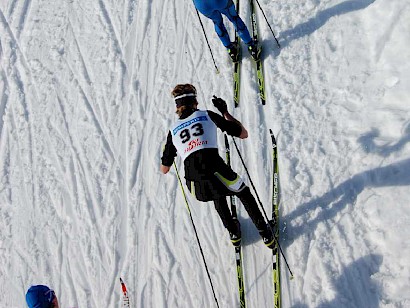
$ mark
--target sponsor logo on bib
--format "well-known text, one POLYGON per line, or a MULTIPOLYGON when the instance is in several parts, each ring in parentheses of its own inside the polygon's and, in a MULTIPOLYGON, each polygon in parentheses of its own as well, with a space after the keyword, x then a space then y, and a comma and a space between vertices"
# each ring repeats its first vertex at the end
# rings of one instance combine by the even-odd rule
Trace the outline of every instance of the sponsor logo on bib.
POLYGON ((184 153, 186 153, 190 151, 199 146, 203 145, 208 144, 208 141, 200 141, 198 137, 197 139, 192 140, 188 143, 188 147, 185 149, 184 153))

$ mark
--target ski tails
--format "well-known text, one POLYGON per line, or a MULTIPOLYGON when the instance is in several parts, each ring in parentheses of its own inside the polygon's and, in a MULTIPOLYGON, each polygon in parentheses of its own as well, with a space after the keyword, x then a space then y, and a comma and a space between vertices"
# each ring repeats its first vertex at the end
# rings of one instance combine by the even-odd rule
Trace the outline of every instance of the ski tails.
MULTIPOLYGON (((234 63, 234 70, 233 74, 234 86, 234 101, 235 107, 238 107, 239 106, 240 94, 240 65, 241 67, 240 59, 239 61, 234 63)), ((241 58, 241 52, 239 48, 239 58, 241 58)))
MULTIPOLYGON (((238 61, 234 63, 233 82, 234 80, 234 101, 235 107, 239 107, 240 93, 240 73, 241 61, 242 55, 240 45, 240 39, 238 34, 236 30, 235 33, 235 38, 234 43, 238 48, 238 61)), ((235 0, 235 3, 236 11, 239 12, 239 0, 235 0)))
POLYGON ((276 238, 276 243, 274 248, 272 252, 272 266, 274 302, 274 307, 277 308, 281 307, 281 298, 280 275, 280 257, 278 244, 279 242, 279 201, 280 203, 279 194, 279 177, 278 160, 278 156, 277 145, 275 137, 271 129, 270 128, 270 132, 272 143, 272 150, 273 172, 273 179, 272 202, 272 220, 274 223, 274 234, 276 238))
MULTIPOLYGON (((264 105, 266 104, 265 86, 263 70, 263 65, 262 60, 260 56, 262 50, 260 50, 258 59, 256 61, 255 59, 256 67, 256 74, 258 87, 259 91, 259 95, 263 106, 264 105)), ((251 11, 250 18, 251 18, 252 38, 254 41, 259 42, 258 33, 258 29, 256 13, 255 9, 254 0, 249 0, 250 7, 251 11)), ((259 48, 261 49, 261 45, 258 43, 259 44, 259 48)))

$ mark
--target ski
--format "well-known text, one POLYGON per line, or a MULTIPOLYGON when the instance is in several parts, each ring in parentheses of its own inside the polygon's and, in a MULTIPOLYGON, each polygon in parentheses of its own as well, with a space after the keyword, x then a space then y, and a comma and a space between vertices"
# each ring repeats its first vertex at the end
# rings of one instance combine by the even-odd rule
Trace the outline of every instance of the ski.
POLYGON ((279 240, 279 204, 280 200, 279 191, 279 177, 278 160, 278 156, 277 145, 275 137, 271 129, 269 131, 271 136, 272 144, 273 175, 272 205, 272 213, 273 229, 276 239, 276 243, 274 248, 272 251, 272 266, 274 301, 274 307, 277 308, 281 307, 281 300, 280 277, 280 258, 278 246, 279 240))
POLYGON ((126 286, 121 277, 120 276, 120 281, 123 294, 123 307, 131 308, 130 307, 130 302, 126 286))
MULTIPOLYGON (((235 32, 235 37, 234 44, 237 46, 238 50, 238 61, 234 63, 233 79, 234 83, 234 103, 235 107, 239 107, 240 93, 240 75, 241 57, 242 57, 240 45, 240 39, 238 34, 236 30, 235 32)), ((235 0, 235 3, 236 11, 239 12, 239 0, 235 0)))
MULTIPOLYGON (((262 105, 265 105, 266 101, 265 90, 264 78, 263 69, 262 59, 261 58, 259 54, 259 56, 257 60, 255 60, 256 68, 256 73, 259 92, 260 100, 261 98, 262 105)), ((257 42, 258 42, 259 45, 258 37, 257 19, 256 14, 254 2, 254 0, 249 0, 251 12, 250 16, 251 20, 252 32, 252 39, 257 42)), ((260 55, 261 53, 261 47, 259 44, 260 51, 259 52, 260 55)))
MULTIPOLYGON (((235 251, 236 265, 238 285, 239 299, 240 306, 241 308, 245 308, 246 306, 245 293, 243 273, 242 266, 242 255, 241 246, 235 246, 235 251)), ((229 167, 231 165, 230 156, 230 149, 228 140, 227 135, 224 135, 225 140, 226 158, 226 162, 229 167)), ((236 219, 237 217, 236 203, 235 196, 230 196, 231 210, 232 214, 236 219)))

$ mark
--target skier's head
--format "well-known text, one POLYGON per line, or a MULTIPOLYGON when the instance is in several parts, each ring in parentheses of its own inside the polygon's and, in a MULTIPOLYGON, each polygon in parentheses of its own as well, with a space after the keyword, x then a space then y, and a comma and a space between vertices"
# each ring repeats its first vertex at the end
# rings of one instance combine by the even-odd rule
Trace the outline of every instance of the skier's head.
POLYGON ((193 85, 189 84, 179 84, 173 89, 172 93, 171 93, 174 99, 177 108, 176 112, 180 117, 184 111, 187 110, 195 110, 197 107, 198 103, 196 97, 196 89, 193 85))
POLYGON ((35 286, 31 286, 27 292, 26 295, 26 301, 29 308, 57 308, 59 307, 57 299, 55 294, 53 290, 44 285, 37 285, 35 286))

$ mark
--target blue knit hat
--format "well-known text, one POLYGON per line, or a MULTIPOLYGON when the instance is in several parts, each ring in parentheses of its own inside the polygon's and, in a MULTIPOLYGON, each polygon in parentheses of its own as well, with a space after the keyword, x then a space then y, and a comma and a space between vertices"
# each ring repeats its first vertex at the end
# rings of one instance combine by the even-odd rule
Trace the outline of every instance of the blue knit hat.
POLYGON ((52 302, 55 296, 55 294, 53 290, 52 290, 48 287, 44 285, 37 285, 35 286, 31 286, 27 292, 26 295, 26 301, 29 308, 48 308, 52 307, 52 302))

